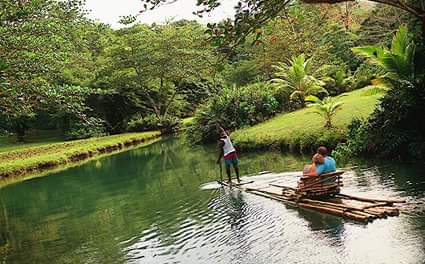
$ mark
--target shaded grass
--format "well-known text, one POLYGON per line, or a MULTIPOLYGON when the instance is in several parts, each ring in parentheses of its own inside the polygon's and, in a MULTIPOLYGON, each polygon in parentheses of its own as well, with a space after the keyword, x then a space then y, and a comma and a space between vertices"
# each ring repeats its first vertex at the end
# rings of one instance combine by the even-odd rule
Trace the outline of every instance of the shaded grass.
POLYGON ((144 132, 142 133, 131 133, 95 138, 57 143, 46 143, 36 146, 29 145, 12 151, 6 151, 0 152, 0 177, 20 176, 30 173, 37 172, 52 168, 69 163, 78 162, 96 156, 103 154, 121 150, 147 141, 160 136, 160 132, 144 132))
POLYGON ((33 131, 28 131, 25 137, 24 142, 17 142, 16 136, 0 136, 0 153, 3 152, 10 151, 42 145, 48 143, 55 143, 62 142, 65 140, 62 133, 60 131, 52 130, 31 130, 33 131))
POLYGON ((334 128, 330 129, 324 128, 324 119, 320 116, 314 113, 314 110, 310 108, 305 108, 294 112, 281 114, 267 121, 249 128, 241 129, 235 132, 232 136, 236 144, 242 149, 261 149, 278 148, 284 150, 293 150, 297 151, 310 150, 315 148, 319 145, 326 145, 330 147, 335 147, 338 143, 347 140, 347 127, 355 117, 360 118, 366 118, 372 113, 382 95, 378 94, 367 96, 364 95, 368 88, 358 90, 345 94, 347 95, 337 100, 343 102, 342 110, 337 113, 334 119, 334 128))

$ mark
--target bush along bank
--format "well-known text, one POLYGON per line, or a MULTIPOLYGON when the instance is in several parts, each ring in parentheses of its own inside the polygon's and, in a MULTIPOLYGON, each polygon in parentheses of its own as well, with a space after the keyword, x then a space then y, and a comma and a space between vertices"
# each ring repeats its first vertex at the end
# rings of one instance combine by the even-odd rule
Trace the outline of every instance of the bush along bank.
POLYGON ((285 96, 284 92, 280 89, 273 87, 268 83, 258 83, 240 87, 235 87, 225 88, 218 94, 210 98, 211 99, 198 109, 194 117, 188 125, 185 133, 190 143, 203 143, 212 142, 217 139, 217 125, 220 124, 230 130, 252 125, 265 121, 286 107, 284 98, 285 96))
POLYGON ((142 133, 130 133, 89 139, 58 143, 46 144, 34 147, 25 148, 14 151, 0 153, 0 179, 19 176, 25 176, 29 174, 37 173, 63 165, 80 162, 90 158, 127 149, 145 143, 153 142, 160 137, 160 132, 146 132, 142 133))

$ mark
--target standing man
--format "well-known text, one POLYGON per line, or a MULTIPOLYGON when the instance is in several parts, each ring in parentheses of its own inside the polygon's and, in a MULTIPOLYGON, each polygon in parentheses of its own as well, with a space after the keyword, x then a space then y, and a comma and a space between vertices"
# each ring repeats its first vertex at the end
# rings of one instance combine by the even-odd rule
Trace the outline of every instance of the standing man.
POLYGON ((220 164, 222 155, 224 159, 226 167, 226 171, 228 178, 229 183, 231 183, 231 167, 232 163, 233 165, 238 183, 240 182, 239 176, 239 172, 238 163, 239 162, 237 154, 235 149, 227 132, 220 126, 219 125, 220 135, 219 142, 218 142, 220 149, 220 153, 216 164, 220 164))

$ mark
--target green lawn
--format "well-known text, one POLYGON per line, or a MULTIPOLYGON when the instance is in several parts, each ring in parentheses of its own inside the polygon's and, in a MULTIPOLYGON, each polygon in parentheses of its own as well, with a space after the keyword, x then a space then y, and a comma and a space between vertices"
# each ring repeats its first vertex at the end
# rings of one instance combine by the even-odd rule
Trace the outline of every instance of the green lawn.
POLYGON ((322 117, 313 113, 313 109, 309 108, 305 108, 297 111, 281 114, 267 121, 252 127, 241 129, 235 132, 232 136, 235 142, 243 149, 250 149, 274 147, 300 149, 311 148, 323 144, 333 146, 340 141, 345 139, 348 125, 354 117, 365 118, 369 116, 376 106, 381 95, 376 95, 366 96, 365 91, 369 88, 364 88, 348 93, 338 100, 343 102, 342 110, 335 115, 334 122, 335 128, 329 130, 324 128, 324 121, 322 117))
POLYGON ((29 131, 25 137, 24 142, 17 142, 16 136, 0 136, 0 153, 10 151, 42 145, 48 143, 55 143, 64 141, 64 137, 60 131, 36 130, 38 131, 29 131))
POLYGON ((52 168, 68 163, 77 162, 99 155, 121 150, 126 148, 160 136, 159 132, 144 132, 142 133, 131 133, 102 137, 56 143, 31 143, 20 145, 11 145, 4 147, 0 153, 0 177, 17 176, 52 168))

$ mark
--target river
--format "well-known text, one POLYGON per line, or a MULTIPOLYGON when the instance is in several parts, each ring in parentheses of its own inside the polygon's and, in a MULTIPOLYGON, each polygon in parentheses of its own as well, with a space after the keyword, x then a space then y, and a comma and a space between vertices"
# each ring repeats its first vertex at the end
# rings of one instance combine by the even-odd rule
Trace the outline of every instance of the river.
MULTIPOLYGON (((425 259, 425 178, 422 166, 411 164, 376 163, 371 161, 355 162, 358 167, 347 171, 344 181, 346 193, 385 197, 403 197, 418 204, 408 206, 400 216, 377 220, 368 224, 361 224, 312 211, 289 208, 279 202, 224 188, 205 189, 200 187, 220 177, 218 167, 214 162, 217 155, 211 147, 190 147, 183 140, 170 138, 149 146, 92 161, 81 166, 4 187, 0 191, 0 263, 195 263, 253 264, 270 263, 413 263, 423 264, 425 259)), ((266 170, 279 172, 300 170, 310 158, 302 156, 285 155, 275 152, 243 154, 241 158, 241 174, 246 175, 266 170)), ((295 178, 294 174, 288 173, 286 177, 295 178)))

